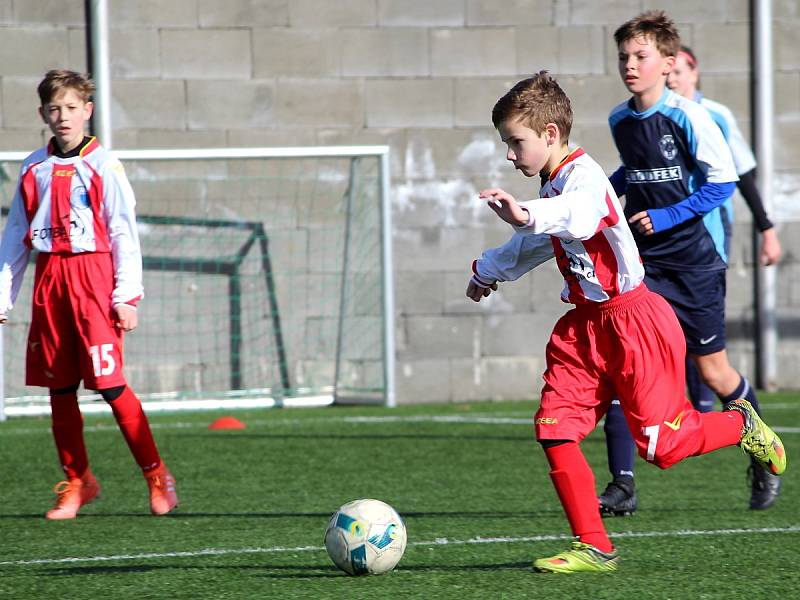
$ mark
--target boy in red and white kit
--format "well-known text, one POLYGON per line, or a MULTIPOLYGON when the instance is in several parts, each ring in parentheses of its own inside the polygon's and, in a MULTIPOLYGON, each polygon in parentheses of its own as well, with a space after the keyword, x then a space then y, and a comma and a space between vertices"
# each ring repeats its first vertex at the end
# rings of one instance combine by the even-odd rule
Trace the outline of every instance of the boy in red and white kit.
POLYGON ((620 559, 606 532, 597 505, 594 476, 578 443, 595 428, 614 398, 618 397, 641 457, 661 468, 667 468, 686 458, 737 444, 777 475, 786 469, 786 455, 779 437, 766 426, 746 400, 735 400, 721 413, 699 413, 684 396, 685 340, 673 310, 663 298, 647 289, 641 259, 619 201, 601 167, 579 148, 570 152, 567 145, 572 123, 570 100, 546 71, 518 83, 494 105, 492 120, 508 150, 507 159, 527 177, 541 176, 540 198, 520 203, 500 188, 480 192, 497 215, 515 228, 516 232, 504 246, 485 251, 474 264, 466 295, 477 302, 497 289, 497 282, 514 280, 554 256, 565 280, 562 301, 576 305, 557 321, 546 350, 546 369, 540 407, 535 416, 535 431, 551 467, 550 475, 576 540, 570 550, 533 562, 534 569, 545 572, 616 571, 620 559))
POLYGON ((18 293, 31 250, 37 251, 31 322, 26 355, 26 385, 49 387, 53 434, 58 455, 67 478, 56 486, 57 503, 45 516, 54 520, 75 518, 81 506, 97 498, 101 488, 89 468, 77 393, 81 379, 87 389, 97 390, 110 405, 124 437, 149 486, 151 512, 156 515, 167 514, 178 505, 174 479, 160 457, 140 401, 127 384, 123 372, 123 334, 137 327, 136 303, 142 298, 142 261, 134 209, 135 197, 120 162, 99 145, 95 138, 84 136, 84 126, 92 115, 94 82, 79 73, 65 70, 49 70, 37 88, 41 103, 39 113, 54 135, 47 146, 32 153, 24 161, 0 247, 0 323, 4 323, 18 293))

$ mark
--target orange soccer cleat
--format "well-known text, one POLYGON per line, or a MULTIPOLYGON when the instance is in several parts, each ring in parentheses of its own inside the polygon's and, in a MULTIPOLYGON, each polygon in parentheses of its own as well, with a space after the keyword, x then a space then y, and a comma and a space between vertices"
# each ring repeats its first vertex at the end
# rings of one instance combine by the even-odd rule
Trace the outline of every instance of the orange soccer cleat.
POLYGON ((151 513, 158 516, 167 514, 178 506, 178 499, 176 489, 175 479, 163 463, 155 469, 144 474, 148 484, 150 492, 150 505, 151 513))
POLYGON ((59 482, 53 490, 57 495, 56 506, 45 514, 47 520, 62 520, 75 518, 81 506, 89 503, 99 496, 100 486, 91 472, 87 469, 82 477, 59 482))

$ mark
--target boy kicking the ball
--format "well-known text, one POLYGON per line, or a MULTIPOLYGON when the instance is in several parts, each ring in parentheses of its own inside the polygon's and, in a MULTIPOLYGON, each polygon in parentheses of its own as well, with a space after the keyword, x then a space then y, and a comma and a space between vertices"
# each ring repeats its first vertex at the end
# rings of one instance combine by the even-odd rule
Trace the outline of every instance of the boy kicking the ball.
POLYGON ((492 121, 507 149, 507 159, 527 177, 541 176, 540 199, 520 202, 500 188, 485 189, 480 195, 494 212, 517 230, 505 245, 485 251, 475 262, 466 295, 477 303, 497 289, 497 282, 513 281, 554 256, 565 281, 561 300, 574 305, 556 324, 546 348, 546 368, 540 406, 535 416, 535 430, 550 465, 550 476, 576 540, 568 551, 533 561, 535 570, 546 572, 616 571, 620 556, 606 533, 597 505, 594 476, 579 445, 603 417, 613 399, 618 397, 641 457, 665 470, 683 459, 737 444, 777 476, 786 469, 786 455, 779 437, 760 419, 746 399, 731 402, 724 412, 699 413, 684 394, 685 339, 674 312, 667 302, 645 286, 643 265, 617 196, 601 167, 580 148, 569 151, 568 142, 573 118, 569 98, 544 70, 533 77, 519 82, 494 105, 492 121))

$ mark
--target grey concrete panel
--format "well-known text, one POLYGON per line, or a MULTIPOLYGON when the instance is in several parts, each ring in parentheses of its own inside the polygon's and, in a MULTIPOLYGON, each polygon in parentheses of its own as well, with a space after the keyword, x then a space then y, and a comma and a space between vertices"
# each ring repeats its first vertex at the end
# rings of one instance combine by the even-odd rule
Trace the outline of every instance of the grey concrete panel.
POLYGON ((14 14, 13 7, 14 9, 14 4, 13 0, 0 0, 0 24, 7 25, 15 24, 18 21, 14 14))
POLYGON ((275 85, 268 81, 246 81, 238 82, 234 85, 228 81, 189 81, 187 88, 188 127, 192 129, 265 127, 272 126, 275 122, 276 114, 275 85))
POLYGON ((123 129, 140 127, 149 128, 182 129, 186 128, 186 101, 185 87, 183 81, 135 80, 114 80, 112 86, 112 119, 115 127, 123 129))
POLYGON ((397 361, 396 382, 396 391, 398 398, 403 398, 402 402, 412 404, 423 404, 449 402, 452 398, 450 390, 450 362, 445 359, 437 359, 417 360, 411 359, 397 361))
POLYGON ((398 315, 418 316, 422 315, 435 316, 443 314, 443 288, 444 278, 441 272, 415 272, 399 271, 395 277, 395 306, 398 315))
POLYGON ((332 46, 341 48, 341 68, 343 76, 384 77, 424 77, 430 75, 428 32, 423 28, 381 29, 372 29, 357 28, 342 30, 336 34, 337 43, 332 46))
POLYGON ((112 29, 109 34, 111 51, 110 62, 111 75, 115 78, 145 79, 152 78, 159 78, 161 74, 161 66, 160 37, 157 30, 142 28, 130 28, 128 29, 112 29))
POLYGON ((449 79, 403 79, 391 80, 380 79, 365 81, 366 113, 366 127, 451 127, 453 123, 453 82, 449 79))
POLYGON ((491 113, 494 104, 519 80, 515 77, 500 78, 458 78, 455 82, 454 126, 459 127, 473 127, 492 128, 491 113))
POLYGON ((394 247, 395 269, 399 271, 437 271, 462 269, 464 264, 469 264, 483 249, 483 237, 480 232, 475 232, 459 229, 418 228, 416 229, 399 229, 394 232, 394 247))
POLYGON ((375 0, 351 0, 347 2, 320 2, 316 0, 290 0, 289 9, 290 26, 298 28, 369 26, 375 26, 377 22, 377 5, 375 0))
POLYGON ((133 26, 149 26, 154 28, 169 27, 196 27, 198 23, 198 13, 197 0, 171 0, 167 2, 160 0, 138 0, 134 2, 127 0, 109 0, 108 5, 109 21, 115 27, 123 28, 133 26))
MULTIPOLYGON (((17 0, 13 5, 13 17, 15 22, 19 24, 38 24, 50 27, 85 25, 85 0, 33 0, 21 1, 17 0)), ((2 2, 0 6, 0 17, 9 10, 9 6, 13 2, 2 2)))
POLYGON ((114 133, 114 144, 117 149, 140 148, 206 148, 225 147, 227 139, 226 131, 218 129, 190 130, 151 128, 137 128, 132 129, 133 136, 131 141, 124 144, 116 129, 114 133))
POLYGON ((555 76, 561 75, 560 58, 559 28, 547 26, 528 26, 518 28, 516 36, 517 70, 521 75, 518 80, 543 70, 547 70, 555 76))
POLYGON ((598 2, 594 0, 570 0, 569 25, 608 25, 610 34, 626 21, 643 12, 640 0, 620 0, 613 2, 598 2))
POLYGON ((620 103, 628 100, 631 96, 616 73, 607 76, 587 77, 561 76, 557 78, 561 86, 570 98, 573 110, 575 124, 582 126, 590 123, 608 126, 608 117, 612 109, 620 103))
POLYGON ((86 28, 70 27, 68 30, 68 43, 69 51, 68 67, 79 72, 88 72, 88 68, 86 42, 86 28))
POLYGON ((480 317, 465 315, 463 316, 405 316, 402 320, 406 338, 406 344, 398 349, 398 359, 402 360, 415 359, 433 359, 475 356, 480 352, 480 317))
POLYGON ((278 76, 299 77, 327 77, 338 76, 341 71, 341 62, 340 53, 344 50, 341 40, 341 34, 333 29, 325 29, 259 28, 253 30, 253 75, 257 78, 278 76))
POLYGON ((464 0, 438 0, 434 2, 427 0, 377 0, 378 6, 378 25, 382 27, 425 27, 462 26, 466 23, 464 0))
MULTIPOLYGON (((553 318, 550 314, 538 312, 530 313, 511 313, 503 314, 491 312, 484 319, 481 332, 481 354, 494 357, 527 355, 532 356, 543 355, 545 347, 557 318, 553 318)), ((562 315, 566 310, 566 304, 559 307, 562 315)), ((512 286, 517 282, 508 282, 503 287, 512 286)), ((551 299, 550 304, 555 304, 551 299)))
POLYGON ((227 0, 223 2, 216 0, 198 0, 198 7, 199 23, 201 27, 240 27, 244 24, 253 27, 284 27, 289 25, 289 8, 290 0, 227 0))
POLYGON ((665 10, 668 16, 676 22, 689 23, 713 23, 728 22, 730 8, 738 8, 732 13, 741 16, 742 2, 736 2, 737 7, 731 7, 730 0, 706 0, 702 2, 696 2, 692 0, 672 0, 668 3, 651 0, 643 0, 643 10, 665 10))
POLYGON ((27 77, 36 76, 41 78, 47 70, 58 68, 69 68, 69 41, 67 29, 49 29, 30 26, 32 27, 14 27, 3 31, 0 47, 0 75, 27 77))
POLYGON ((162 29, 160 33, 162 73, 164 78, 223 79, 246 79, 252 77, 252 53, 250 32, 242 29, 208 29, 200 30, 162 29))
POLYGON ((749 59, 749 26, 745 24, 704 24, 695 26, 695 40, 693 50, 702 61, 702 71, 708 74, 715 73, 742 73, 748 71, 749 59), (725 52, 720 52, 719 48, 725 48, 725 52))
POLYGON ((296 80, 282 80, 276 87, 277 100, 275 105, 277 124, 283 127, 313 127, 324 126, 361 127, 364 123, 364 94, 362 86, 359 82, 347 80, 296 80))
MULTIPOLYGON (((0 130, 0 150, 5 151, 32 151, 43 146, 46 142, 46 137, 43 132, 39 132, 34 129, 27 128, 23 129, 14 129, 4 128, 0 130)), ((16 177, 16 173, 8 173, 11 178, 16 177)), ((3 206, 8 206, 8 203, 3 202, 3 206)))
POLYGON ((511 0, 504 2, 497 2, 493 0, 467 0, 467 26, 497 26, 510 25, 514 26, 537 25, 549 25, 553 23, 555 4, 549 0, 511 0))
MULTIPOLYGON (((542 376, 545 366, 543 357, 525 355, 513 357, 489 358, 485 359, 489 376, 490 400, 538 400, 543 386, 542 376)), ((535 404, 531 411, 531 419, 536 409, 535 404)))
POLYGON ((439 77, 456 76, 493 76, 513 74, 517 71, 514 53, 509 50, 515 47, 516 33, 514 28, 505 27, 501 28, 448 29, 435 29, 431 31, 431 74, 439 77))
POLYGON ((3 77, 1 82, 2 86, 2 105, 3 109, 2 124, 3 128, 12 128, 47 129, 38 113, 40 102, 36 90, 41 78, 19 77, 3 77))
POLYGON ((270 147, 293 146, 317 146, 315 131, 311 129, 297 130, 286 129, 280 130, 265 128, 249 128, 231 128, 226 133, 226 141, 225 146, 234 147, 270 147))

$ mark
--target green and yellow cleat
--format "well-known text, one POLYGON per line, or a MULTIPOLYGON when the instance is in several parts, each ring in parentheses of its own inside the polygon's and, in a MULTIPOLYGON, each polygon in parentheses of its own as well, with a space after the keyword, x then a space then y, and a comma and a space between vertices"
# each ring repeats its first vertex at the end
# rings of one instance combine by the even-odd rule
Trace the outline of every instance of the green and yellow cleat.
POLYGON ((786 470, 787 460, 785 449, 778 435, 764 423, 750 403, 743 399, 737 399, 725 406, 724 411, 735 410, 743 415, 744 421, 741 438, 739 445, 745 453, 750 455, 768 471, 774 475, 780 475, 786 470))
POLYGON ((571 549, 560 553, 554 556, 535 560, 532 567, 539 572, 562 573, 593 572, 610 572, 618 570, 619 556, 616 550, 609 553, 605 553, 590 545, 579 541, 572 541, 571 549))

